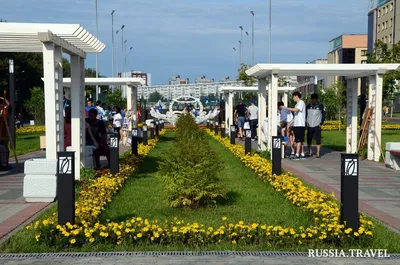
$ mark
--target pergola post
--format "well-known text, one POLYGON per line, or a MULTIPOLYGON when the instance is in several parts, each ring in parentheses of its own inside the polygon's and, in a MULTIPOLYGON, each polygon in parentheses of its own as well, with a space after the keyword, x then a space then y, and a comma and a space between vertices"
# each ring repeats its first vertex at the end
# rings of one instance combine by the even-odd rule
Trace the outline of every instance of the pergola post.
POLYGON ((136 129, 137 125, 137 106, 138 92, 138 88, 136 86, 132 86, 134 87, 131 87, 132 93, 132 99, 133 103, 132 107, 133 117, 133 124, 136 129))
POLYGON ((130 85, 126 85, 126 98, 127 106, 127 110, 132 110, 132 86, 130 85))
POLYGON ((283 93, 283 95, 282 100, 285 106, 288 106, 288 92, 286 89, 283 93))
POLYGON ((82 68, 81 64, 85 63, 83 59, 76 55, 71 55, 71 103, 72 107, 71 114, 71 141, 72 149, 75 153, 75 178, 79 180, 80 178, 80 165, 84 165, 85 161, 84 151, 85 149, 85 138, 86 134, 85 127, 85 120, 83 114, 84 104, 84 84, 82 84, 82 75, 84 79, 84 72, 82 72, 82 68))
MULTIPOLYGON (((268 138, 268 150, 271 151, 272 149, 272 138, 273 136, 277 136, 278 126, 278 120, 277 122, 278 114, 278 87, 279 71, 274 69, 272 72, 270 85, 269 88, 269 112, 270 116, 269 117, 269 128, 270 134, 268 138)), ((272 158, 272 151, 271 153, 271 160, 272 158)))
POLYGON ((64 140, 64 128, 63 95, 63 78, 62 55, 62 48, 59 46, 55 46, 55 53, 56 75, 56 117, 57 125, 56 123, 57 143, 57 151, 65 151, 64 140))
POLYGON ((229 104, 229 93, 224 93, 225 109, 225 124, 226 128, 230 130, 229 121, 230 121, 229 118, 229 112, 232 112, 232 110, 229 104))
POLYGON ((266 96, 267 88, 266 79, 259 79, 258 82, 258 115, 259 119, 258 134, 258 149, 262 151, 265 151, 266 147, 264 143, 263 143, 265 138, 263 130, 261 128, 263 125, 264 121, 266 118, 266 112, 267 108, 266 103, 266 96))
POLYGON ((56 48, 55 44, 51 42, 44 42, 43 45, 43 59, 44 81, 44 89, 46 112, 45 110, 46 148, 46 159, 57 159, 57 151, 60 150, 60 142, 56 135, 61 133, 57 130, 60 130, 59 123, 57 127, 57 121, 59 122, 57 110, 58 109, 56 100, 57 98, 58 80, 58 73, 56 67, 56 60, 59 56, 55 54, 61 52, 61 50, 56 48))
POLYGON ((233 114, 234 103, 233 101, 234 97, 234 93, 231 91, 230 90, 228 96, 229 108, 228 113, 227 117, 228 115, 229 129, 230 127, 230 126, 234 124, 233 117, 234 119, 233 114))
POLYGON ((372 115, 370 125, 368 131, 367 155, 367 160, 375 160, 374 148, 375 144, 376 141, 374 136, 375 124, 375 119, 376 111, 375 107, 376 99, 375 100, 376 95, 376 91, 377 75, 371 75, 373 76, 369 76, 369 87, 368 100, 369 108, 372 108, 372 115))
POLYGON ((380 145, 382 144, 381 137, 382 112, 382 101, 383 79, 383 74, 378 71, 377 75, 376 76, 375 102, 372 103, 376 106, 374 106, 374 111, 373 122, 374 126, 373 137, 375 137, 375 140, 373 148, 374 156, 374 160, 375 162, 379 162, 380 156, 380 145))
POLYGON ((358 111, 358 96, 357 98, 358 92, 358 78, 354 79, 348 79, 347 84, 347 117, 346 140, 346 153, 356 153, 357 149, 357 127, 358 123, 357 122, 358 114, 357 109, 358 111))

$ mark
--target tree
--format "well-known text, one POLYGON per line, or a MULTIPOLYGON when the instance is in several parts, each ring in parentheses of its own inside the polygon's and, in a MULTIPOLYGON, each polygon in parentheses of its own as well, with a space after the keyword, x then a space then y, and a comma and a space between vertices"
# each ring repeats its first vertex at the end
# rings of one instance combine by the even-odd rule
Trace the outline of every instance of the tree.
MULTIPOLYGON (((380 40, 375 43, 374 50, 370 53, 368 53, 368 57, 367 62, 370 63, 380 64, 381 63, 400 63, 400 42, 393 45, 391 49, 389 49, 388 45, 380 40)), ((393 70, 386 72, 383 78, 383 94, 382 96, 383 100, 388 100, 392 98, 397 87, 396 80, 400 80, 400 71, 393 70)))
POLYGON ((246 73, 247 70, 251 68, 250 67, 249 65, 245 65, 243 64, 238 71, 239 73, 237 80, 238 81, 243 81, 245 86, 252 86, 255 82, 256 84, 256 78, 253 76, 248 76, 246 73))
POLYGON ((157 91, 154 92, 149 95, 149 97, 148 101, 151 102, 155 103, 162 99, 163 98, 161 94, 157 91))
POLYGON ((107 91, 106 96, 107 94, 106 103, 109 106, 115 106, 124 107, 126 104, 126 100, 122 95, 122 89, 118 88, 115 88, 113 93, 112 91, 107 91))
POLYGON ((31 95, 30 99, 25 101, 24 106, 30 115, 34 118, 35 122, 35 124, 44 124, 45 112, 45 107, 44 92, 43 88, 39 87, 35 87, 31 89, 31 95))

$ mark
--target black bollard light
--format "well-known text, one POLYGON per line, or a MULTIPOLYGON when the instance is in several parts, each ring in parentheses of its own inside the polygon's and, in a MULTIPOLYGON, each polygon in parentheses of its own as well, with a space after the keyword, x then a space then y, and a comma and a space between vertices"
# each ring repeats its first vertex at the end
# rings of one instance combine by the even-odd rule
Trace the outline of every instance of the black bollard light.
POLYGON ((219 129, 219 125, 218 122, 215 122, 215 134, 217 137, 219 129))
POLYGON ((75 177, 75 152, 58 152, 57 155, 58 159, 57 168, 57 189, 58 211, 58 225, 64 225, 69 222, 71 225, 75 224, 75 189, 74 185, 75 177))
POLYGON ((110 170, 111 174, 115 175, 116 174, 119 172, 119 146, 118 135, 116 132, 114 135, 110 137, 110 170))
POLYGON ((246 129, 245 132, 246 135, 245 140, 245 154, 247 154, 251 153, 251 131, 250 129, 246 129))
POLYGON ((163 127, 163 120, 160 120, 159 123, 160 133, 162 131, 163 127))
POLYGON ((235 125, 231 125, 230 128, 230 144, 235 144, 236 133, 236 129, 235 125))
POLYGON ((352 232, 357 232, 359 228, 359 154, 341 154, 341 205, 340 220, 341 224, 345 224, 347 228, 352 228, 352 232))
POLYGON ((214 125, 212 120, 211 122, 210 120, 210 129, 212 132, 214 128, 213 124, 214 125))
POLYGON ((150 125, 150 138, 153 139, 155 138, 154 129, 154 122, 151 122, 150 125))
POLYGON ((155 132, 156 136, 159 136, 159 121, 156 121, 155 130, 155 132))
POLYGON ((278 136, 273 136, 272 139, 272 175, 281 175, 282 149, 282 138, 278 136))
POLYGON ((133 155, 138 156, 138 130, 137 128, 133 128, 132 131, 132 145, 131 143, 132 149, 132 153, 133 155))
POLYGON ((224 138, 225 138, 225 132, 226 134, 225 129, 225 125, 223 122, 221 125, 221 137, 224 138))
POLYGON ((208 119, 207 121, 206 128, 209 129, 210 128, 209 121, 208 119))
POLYGON ((144 146, 148 145, 148 127, 145 123, 145 125, 143 125, 143 145, 146 145, 144 146))

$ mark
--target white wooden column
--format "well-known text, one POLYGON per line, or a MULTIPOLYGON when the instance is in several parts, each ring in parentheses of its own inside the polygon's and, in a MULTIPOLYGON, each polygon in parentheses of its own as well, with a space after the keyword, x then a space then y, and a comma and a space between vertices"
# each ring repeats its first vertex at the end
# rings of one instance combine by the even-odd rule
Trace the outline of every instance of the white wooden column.
POLYGON ((43 43, 43 59, 44 81, 45 110, 45 115, 46 155, 46 159, 57 159, 57 128, 56 124, 57 120, 56 92, 57 86, 56 81, 55 58, 55 47, 54 43, 47 43, 43 43))
MULTIPOLYGON (((278 126, 278 81, 279 77, 277 71, 273 70, 273 73, 271 77, 271 87, 270 85, 271 90, 270 95, 271 93, 271 101, 270 99, 271 105, 271 116, 269 120, 270 121, 271 133, 269 137, 269 145, 268 143, 269 150, 272 150, 272 138, 273 136, 277 136, 278 126)), ((271 153, 271 160, 272 158, 272 151, 271 153)))
POLYGON ((288 91, 284 91, 283 93, 283 97, 282 100, 285 106, 288 107, 288 91))
POLYGON ((132 111, 132 89, 131 85, 127 85, 126 88, 126 95, 127 105, 127 109, 132 111))
POLYGON ((225 128, 229 130, 230 130, 229 123, 229 113, 231 110, 231 108, 229 104, 229 93, 224 93, 225 109, 225 128))
MULTIPOLYGON (((81 151, 80 156, 81 166, 84 167, 86 166, 85 159, 86 147, 85 149, 86 143, 86 120, 84 114, 84 110, 86 105, 85 94, 85 59, 81 57, 80 58, 80 91, 79 89, 80 97, 80 122, 81 122, 80 126, 81 146, 80 144, 81 151)), ((78 176, 80 180, 80 174, 75 176, 77 177, 78 176)))
POLYGON ((272 150, 271 136, 272 130, 271 118, 272 114, 272 101, 271 103, 272 97, 272 87, 271 89, 272 83, 272 76, 273 75, 269 76, 267 80, 268 84, 267 87, 268 91, 268 106, 267 104, 268 112, 268 137, 267 150, 270 151, 272 150))
POLYGON ((230 109, 228 111, 228 115, 229 127, 230 129, 230 126, 234 124, 233 119, 234 119, 233 114, 234 103, 233 101, 234 95, 233 91, 229 91, 228 97, 229 107, 230 109))
POLYGON ((358 79, 349 79, 347 82, 347 112, 346 141, 346 153, 356 153, 357 147, 357 125, 358 127, 357 118, 358 114, 357 110, 358 104, 357 90, 358 86, 358 79))
POLYGON ((378 73, 376 76, 376 81, 375 100, 375 104, 374 113, 375 111, 374 120, 374 132, 375 142, 373 147, 374 153, 374 160, 375 162, 379 162, 380 156, 380 145, 382 145, 381 131, 382 117, 382 101, 383 79, 383 75, 378 73))
POLYGON ((263 130, 261 128, 263 127, 264 121, 266 118, 266 113, 267 109, 266 102, 266 94, 267 90, 266 79, 259 79, 258 82, 258 131, 257 136, 258 134, 258 148, 261 152, 266 150, 266 146, 263 141, 264 141, 265 137, 263 130))
POLYGON ((65 151, 64 140, 64 130, 63 95, 63 77, 62 54, 62 48, 59 46, 55 46, 54 52, 55 58, 55 64, 56 86, 56 125, 57 151, 65 151))
POLYGON ((375 155, 374 154, 374 148, 376 140, 375 139, 374 134, 375 128, 376 101, 376 90, 377 76, 375 75, 373 76, 369 76, 369 85, 368 102, 368 106, 366 107, 372 108, 372 115, 371 119, 370 126, 368 129, 368 133, 367 154, 367 159, 370 160, 374 160, 375 155))
POLYGON ((134 125, 136 129, 137 127, 137 107, 138 91, 138 87, 134 86, 135 87, 131 87, 132 93, 132 107, 133 119, 133 123, 134 125))
POLYGON ((80 98, 81 94, 80 89, 81 91, 81 84, 80 60, 79 56, 75 55, 71 55, 71 147, 75 154, 75 176, 79 175, 81 162, 81 129, 80 131, 81 123, 81 113, 84 109, 81 109, 81 100, 80 98))

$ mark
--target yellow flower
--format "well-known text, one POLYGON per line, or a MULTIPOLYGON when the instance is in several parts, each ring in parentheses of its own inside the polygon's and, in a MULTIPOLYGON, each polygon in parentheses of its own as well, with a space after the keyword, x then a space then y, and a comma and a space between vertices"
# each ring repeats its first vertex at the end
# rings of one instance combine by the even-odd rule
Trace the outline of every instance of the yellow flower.
POLYGON ((75 240, 74 238, 70 240, 71 245, 72 244, 75 244, 76 242, 76 238, 75 240))
POLYGON ((35 237, 36 241, 39 241, 40 235, 41 234, 37 234, 35 237))
POLYGON ((95 240, 92 236, 89 240, 90 243, 93 243, 95 240))
POLYGON ((141 232, 140 234, 139 232, 137 235, 138 238, 141 238, 142 236, 141 232))
POLYGON ((225 221, 227 220, 227 217, 223 216, 225 217, 222 217, 222 220, 225 221))

